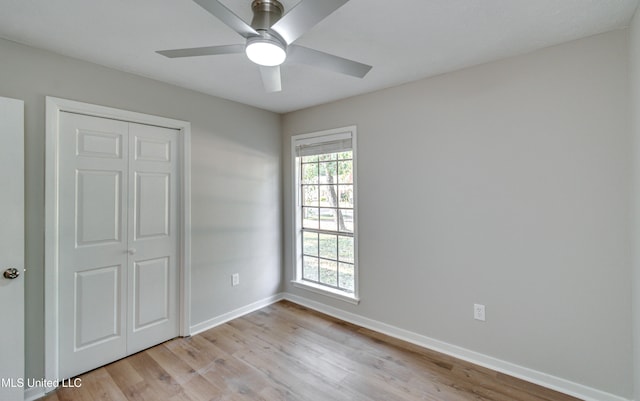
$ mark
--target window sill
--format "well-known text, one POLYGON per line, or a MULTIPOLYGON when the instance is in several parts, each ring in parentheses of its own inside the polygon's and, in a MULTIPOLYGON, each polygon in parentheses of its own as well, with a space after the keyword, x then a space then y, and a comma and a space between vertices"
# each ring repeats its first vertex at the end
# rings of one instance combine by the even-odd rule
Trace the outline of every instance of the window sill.
POLYGON ((359 305, 360 299, 354 296, 348 295, 342 291, 336 290, 319 285, 308 282, 293 280, 291 282, 293 286, 299 288, 303 289, 319 294, 350 303, 355 305, 359 305))

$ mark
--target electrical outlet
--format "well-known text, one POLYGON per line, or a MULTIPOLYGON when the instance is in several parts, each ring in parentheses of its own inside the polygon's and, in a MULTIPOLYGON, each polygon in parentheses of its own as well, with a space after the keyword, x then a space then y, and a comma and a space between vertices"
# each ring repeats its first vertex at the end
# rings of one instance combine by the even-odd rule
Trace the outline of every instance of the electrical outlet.
POLYGON ((232 286, 236 286, 239 285, 240 280, 239 277, 239 273, 234 273, 236 274, 232 274, 232 286))
POLYGON ((485 315, 485 305, 479 304, 474 304, 474 319, 481 321, 485 321, 486 320, 485 315))

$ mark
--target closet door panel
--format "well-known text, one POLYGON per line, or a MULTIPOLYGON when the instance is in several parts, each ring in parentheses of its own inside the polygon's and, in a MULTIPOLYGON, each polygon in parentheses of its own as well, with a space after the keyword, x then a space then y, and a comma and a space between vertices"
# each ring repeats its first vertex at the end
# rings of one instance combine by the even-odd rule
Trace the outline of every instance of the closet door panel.
POLYGON ((128 150, 128 124, 124 122, 69 113, 60 112, 59 163, 59 233, 58 273, 59 295, 59 365, 61 378, 67 378, 126 356, 126 339, 127 248, 128 150))
POLYGON ((179 269, 177 256, 178 252, 178 181, 177 144, 178 132, 176 130, 131 123, 130 128, 130 165, 129 178, 133 183, 132 188, 133 194, 129 199, 129 231, 130 243, 129 272, 131 285, 128 297, 132 312, 128 322, 128 353, 132 353, 177 336, 179 320, 177 314, 179 269))

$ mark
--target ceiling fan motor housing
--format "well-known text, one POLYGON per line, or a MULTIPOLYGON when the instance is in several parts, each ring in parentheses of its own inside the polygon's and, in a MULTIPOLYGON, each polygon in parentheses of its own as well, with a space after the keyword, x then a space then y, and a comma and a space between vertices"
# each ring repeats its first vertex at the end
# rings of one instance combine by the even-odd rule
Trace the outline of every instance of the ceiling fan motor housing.
POLYGON ((254 0, 251 5, 254 16, 250 25, 256 30, 267 30, 281 18, 284 11, 284 8, 280 2, 276 0, 254 0))

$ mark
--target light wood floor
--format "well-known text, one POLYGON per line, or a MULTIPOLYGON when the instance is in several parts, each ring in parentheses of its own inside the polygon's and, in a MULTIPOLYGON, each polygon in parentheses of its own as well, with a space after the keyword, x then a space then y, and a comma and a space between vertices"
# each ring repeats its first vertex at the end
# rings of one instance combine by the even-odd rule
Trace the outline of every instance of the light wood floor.
POLYGON ((567 401, 576 399, 535 385, 346 323, 285 301, 273 305, 192 337, 175 339, 80 376, 83 385, 78 388, 61 388, 42 399, 48 401, 143 400, 155 401, 256 400, 335 401, 366 400, 434 400, 567 401))

